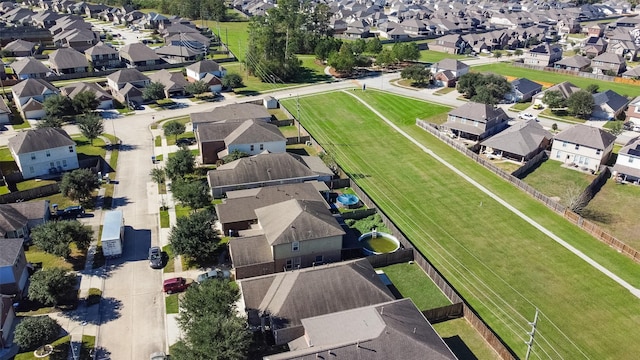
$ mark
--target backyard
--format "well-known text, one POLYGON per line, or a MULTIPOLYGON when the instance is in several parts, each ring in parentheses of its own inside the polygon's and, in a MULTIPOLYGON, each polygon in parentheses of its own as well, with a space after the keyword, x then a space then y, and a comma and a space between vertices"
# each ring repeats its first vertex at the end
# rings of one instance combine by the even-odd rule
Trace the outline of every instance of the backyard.
MULTIPOLYGON (((640 311, 637 298, 492 199, 400 135, 350 95, 342 92, 301 98, 302 124, 373 199, 378 205, 428 258, 518 356, 525 356, 527 333, 536 308, 541 312, 533 355, 537 357, 568 358, 627 358, 640 351, 640 345, 626 340, 626 334, 637 330, 640 320, 626 315, 640 311)), ((640 285, 639 265, 589 236, 536 201, 416 126, 415 117, 425 118, 446 112, 447 108, 402 97, 371 91, 348 92, 362 98, 420 143, 488 189, 610 270, 636 287, 640 285)), ((295 106, 295 100, 283 101, 284 106, 295 106)))
POLYGON ((563 162, 552 160, 547 160, 526 176, 523 180, 537 190, 550 197, 555 198, 563 205, 568 205, 569 198, 575 195, 576 191, 580 193, 595 179, 594 175, 571 169, 562 167, 563 162))

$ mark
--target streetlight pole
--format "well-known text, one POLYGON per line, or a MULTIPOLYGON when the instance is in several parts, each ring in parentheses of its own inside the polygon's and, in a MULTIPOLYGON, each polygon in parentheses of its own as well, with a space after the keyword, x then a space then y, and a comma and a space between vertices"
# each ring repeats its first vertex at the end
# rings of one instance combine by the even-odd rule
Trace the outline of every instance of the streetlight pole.
MULTIPOLYGON (((81 348, 82 341, 78 344, 77 344, 72 341, 71 342, 71 348, 72 352, 73 360, 78 360, 79 358, 79 350, 80 352, 79 345, 81 348)), ((83 327, 87 325, 87 321, 82 321, 81 323, 77 325, 70 331, 69 332, 70 338, 71 336, 72 331, 79 327, 83 327)))

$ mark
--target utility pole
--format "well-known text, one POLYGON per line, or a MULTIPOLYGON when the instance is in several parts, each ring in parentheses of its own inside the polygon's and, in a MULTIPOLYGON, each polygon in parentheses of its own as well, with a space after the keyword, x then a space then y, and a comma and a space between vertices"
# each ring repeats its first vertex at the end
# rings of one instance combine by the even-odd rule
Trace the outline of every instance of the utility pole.
POLYGON ((528 323, 532 326, 532 328, 531 332, 527 333, 530 335, 529 341, 528 341, 524 343, 528 345, 527 350, 525 358, 525 360, 528 360, 533 346, 534 338, 536 331, 537 324, 539 312, 538 308, 536 308, 536 310, 533 322, 528 323))

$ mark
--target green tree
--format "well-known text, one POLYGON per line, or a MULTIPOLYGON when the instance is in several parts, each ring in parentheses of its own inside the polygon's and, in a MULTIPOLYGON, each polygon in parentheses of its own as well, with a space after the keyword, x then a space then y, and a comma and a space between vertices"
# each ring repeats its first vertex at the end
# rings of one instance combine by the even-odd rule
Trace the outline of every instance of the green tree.
POLYGON ((51 221, 38 225, 31 230, 31 237, 35 245, 42 250, 48 253, 65 258, 70 255, 70 244, 75 243, 79 250, 86 250, 90 244, 92 239, 92 230, 81 223, 75 220, 70 221, 51 221))
POLYGON ((503 56, 503 52, 499 50, 495 50, 494 52, 493 50, 493 54, 496 59, 498 59, 502 57, 503 56))
POLYGON ((386 67, 390 65, 395 62, 395 60, 393 54, 391 51, 392 50, 384 49, 376 56, 375 60, 375 64, 382 67, 386 67))
POLYGON ((164 184, 166 179, 166 173, 164 169, 160 168, 154 168, 150 171, 150 175, 153 181, 158 184, 164 184))
POLYGON ((414 83, 419 84, 423 84, 429 81, 431 77, 431 71, 423 65, 419 64, 415 64, 404 68, 401 72, 401 78, 406 79, 411 79, 414 83))
POLYGON ((37 129, 50 127, 53 128, 62 128, 63 124, 63 122, 62 118, 54 116, 46 115, 45 116, 45 117, 37 122, 36 127, 37 129))
POLYGON ((609 132, 616 137, 624 132, 624 128, 623 123, 622 121, 614 121, 612 125, 609 129, 609 132))
POLYGON ((230 153, 226 156, 222 158, 223 163, 228 163, 236 160, 242 158, 247 157, 250 155, 247 153, 241 152, 240 150, 236 149, 230 153))
POLYGON ((383 50, 383 46, 381 42, 378 37, 375 37, 368 41, 367 40, 366 48, 366 52, 369 53, 374 54, 378 54, 383 50))
POLYGON ((169 241, 175 254, 185 255, 199 263, 205 263, 212 260, 215 251, 218 247, 220 240, 217 234, 213 229, 214 216, 209 211, 203 210, 194 213, 187 217, 182 217, 177 219, 176 225, 172 227, 169 236, 169 241))
POLYGON ((331 37, 329 38, 324 38, 319 40, 314 50, 314 55, 315 53, 317 59, 322 60, 327 60, 329 56, 332 52, 338 52, 342 45, 342 40, 335 38, 331 37))
POLYGON ((171 121, 165 124, 164 124, 163 128, 165 137, 174 136, 174 138, 177 142, 177 136, 182 134, 185 133, 186 129, 185 125, 179 122, 175 121, 171 121))
POLYGON ((213 314, 203 318, 197 319, 191 323, 188 329, 184 331, 185 335, 183 339, 179 340, 176 344, 172 346, 172 359, 177 360, 209 359, 242 360, 247 358, 247 354, 252 337, 246 325, 246 320, 236 316, 226 316, 219 314, 213 314))
POLYGON ((87 113, 79 119, 78 124, 79 128, 81 132, 86 138, 90 140, 92 147, 93 145, 93 141, 104 132, 104 126, 103 119, 95 113, 87 113))
POLYGON ((465 98, 469 99, 476 95, 476 85, 482 81, 483 75, 479 73, 474 72, 470 72, 463 75, 458 79, 457 85, 457 89, 465 98))
POLYGON ((471 99, 474 101, 490 105, 494 105, 500 102, 509 91, 511 91, 511 85, 503 76, 492 74, 482 75, 479 82, 475 84, 476 90, 475 88, 476 95, 471 99))
POLYGON ((400 62, 405 61, 414 61, 420 59, 420 52, 417 44, 410 42, 405 43, 395 43, 392 49, 392 53, 396 61, 400 62))
POLYGON ((72 101, 72 105, 74 109, 77 114, 82 114, 90 112, 96 110, 100 103, 96 96, 94 92, 90 91, 82 91, 75 95, 72 101))
POLYGON ((162 83, 156 82, 152 82, 143 89, 142 95, 145 100, 158 100, 166 98, 164 91, 165 87, 162 83))
POLYGON ((552 110, 562 108, 566 106, 566 100, 563 96, 561 92, 557 90, 545 91, 541 101, 548 106, 552 110))
POLYGON ((43 103, 43 107, 47 116, 57 118, 61 118, 72 113, 73 109, 72 103, 70 99, 62 94, 57 94, 47 97, 43 103))
POLYGON ((356 57, 353 52, 349 43, 343 43, 341 47, 339 52, 334 52, 330 54, 327 62, 329 66, 333 67, 337 71, 343 73, 351 73, 356 65, 356 57))
POLYGON ((174 157, 169 158, 167 162, 166 169, 167 176, 173 180, 180 178, 182 178, 186 175, 193 172, 194 168, 195 158, 193 154, 187 149, 181 149, 176 152, 174 157))
POLYGON ((514 55, 519 56, 523 55, 523 50, 521 49, 517 49, 514 51, 514 55))
POLYGON ((45 305, 56 306, 71 298, 74 294, 77 281, 74 273, 68 273, 66 269, 62 268, 50 268, 38 271, 33 274, 30 279, 30 284, 28 290, 28 299, 35 301, 39 301, 45 305))
POLYGON ((351 50, 355 56, 362 54, 365 51, 366 47, 366 42, 365 40, 360 38, 361 39, 358 39, 352 43, 351 44, 351 50))
POLYGON ((198 286, 190 287, 186 292, 180 302, 181 311, 178 317, 178 323, 181 328, 186 328, 195 320, 206 317, 210 314, 219 314, 227 316, 235 316, 235 303, 240 299, 240 294, 237 287, 227 280, 217 280, 215 281, 207 281, 203 282, 198 286))
POLYGON ((226 15, 227 7, 224 0, 210 0, 206 1, 203 1, 203 5, 202 7, 210 17, 210 19, 217 21, 222 21, 226 20, 226 15))
POLYGON ((61 327, 57 321, 46 315, 41 316, 28 316, 22 319, 15 328, 14 335, 14 342, 24 351, 31 351, 36 349, 41 346, 48 344, 56 340, 61 331, 61 327))
POLYGON ((77 169, 70 172, 64 173, 60 185, 60 190, 63 196, 68 197, 73 200, 84 202, 88 201, 92 197, 92 192, 100 187, 99 179, 90 169, 77 169))
POLYGON ((587 86, 586 91, 587 91, 593 94, 597 93, 599 89, 599 85, 597 84, 591 84, 587 86))
POLYGON ((201 94, 206 92, 209 91, 209 85, 204 82, 204 81, 200 80, 189 84, 185 86, 185 91, 190 94, 195 95, 201 94))
POLYGON ((238 74, 234 73, 228 73, 221 79, 222 85, 226 88, 232 88, 230 89, 242 87, 244 86, 242 77, 238 74))
POLYGON ((571 114, 581 118, 588 118, 591 114, 593 110, 594 102, 593 97, 591 93, 585 90, 581 90, 576 92, 569 96, 567 100, 567 104, 568 112, 571 114))
POLYGON ((194 210, 206 207, 211 204, 211 197, 208 185, 204 182, 199 180, 194 180, 188 181, 181 179, 177 179, 172 184, 171 191, 175 199, 184 205, 188 206, 194 210))

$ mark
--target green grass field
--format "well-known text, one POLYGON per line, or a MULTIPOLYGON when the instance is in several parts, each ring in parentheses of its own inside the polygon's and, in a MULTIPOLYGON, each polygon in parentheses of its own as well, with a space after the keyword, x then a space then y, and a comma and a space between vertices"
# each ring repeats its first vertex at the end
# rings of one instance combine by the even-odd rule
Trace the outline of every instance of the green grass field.
POLYGON ((476 72, 491 72, 505 76, 524 77, 530 80, 552 83, 556 84, 564 81, 568 81, 579 87, 585 89, 588 85, 593 84, 599 85, 599 91, 612 90, 621 95, 626 95, 632 98, 640 95, 640 86, 612 82, 586 78, 582 77, 557 73, 517 67, 505 62, 485 65, 474 67, 471 69, 476 72))
MULTIPOLYGON (((205 25, 211 29, 216 35, 220 35, 222 42, 228 45, 230 51, 240 60, 244 60, 248 44, 248 40, 249 36, 248 31, 249 21, 242 21, 222 22, 218 23, 214 21, 205 21, 205 25)), ((202 22, 198 21, 198 25, 202 22)))
MULTIPOLYGON (((418 249, 432 262, 483 318, 519 356, 523 357, 526 350, 525 342, 536 307, 541 310, 533 356, 544 358, 632 358, 640 349, 640 343, 628 341, 627 334, 637 332, 640 318, 627 315, 640 313, 640 302, 636 297, 492 199, 399 134, 351 96, 339 92, 301 98, 302 123, 336 160, 376 202, 379 207, 404 231, 418 249)), ((525 214, 636 287, 640 286, 640 266, 594 239, 522 192, 414 125, 418 113, 435 115, 447 109, 423 102, 373 91, 354 92, 420 143, 525 214)), ((294 106, 295 101, 283 101, 284 106, 294 106)))
POLYGON ((380 268, 387 275, 401 295, 406 298, 411 298, 415 305, 421 310, 426 310, 444 306, 450 305, 451 303, 442 292, 417 264, 400 263, 380 268))
POLYGON ((555 197, 559 198, 559 202, 568 206, 568 199, 573 191, 578 188, 580 193, 595 179, 594 175, 562 167, 562 162, 549 159, 541 164, 541 165, 523 179, 527 183, 544 194, 550 197, 555 197))
POLYGON ((421 50, 420 53, 420 60, 425 62, 434 63, 444 59, 450 58, 463 60, 469 58, 465 55, 461 55, 447 54, 447 53, 430 50, 421 50))

